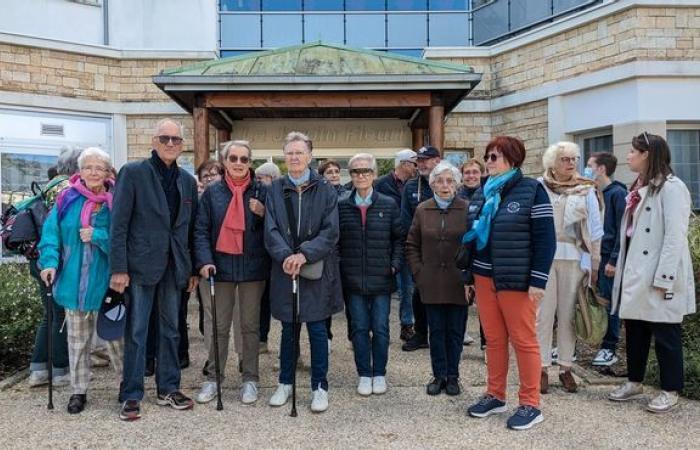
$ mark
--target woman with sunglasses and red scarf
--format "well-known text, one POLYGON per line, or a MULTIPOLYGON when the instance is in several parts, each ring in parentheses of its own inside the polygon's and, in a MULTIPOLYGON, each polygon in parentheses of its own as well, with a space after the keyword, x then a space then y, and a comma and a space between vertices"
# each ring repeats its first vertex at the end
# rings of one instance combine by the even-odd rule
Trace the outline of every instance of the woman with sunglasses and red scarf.
POLYGON ((627 197, 627 204, 621 225, 621 242, 612 295, 613 311, 619 310, 619 317, 625 321, 628 380, 607 397, 614 401, 627 401, 640 396, 652 337, 654 338, 656 356, 660 370, 661 392, 647 404, 647 410, 656 413, 666 412, 677 406, 679 392, 683 387, 683 356, 681 336, 681 323, 685 315, 694 313, 696 308, 694 277, 687 236, 692 199, 685 184, 673 174, 669 147, 662 137, 644 132, 632 140, 632 147, 627 156, 628 168, 638 176, 627 197))
POLYGON ((257 400, 259 375, 259 320, 261 299, 270 270, 270 260, 264 248, 263 237, 263 222, 266 192, 265 186, 257 182, 251 166, 251 147, 247 141, 229 141, 221 151, 222 163, 225 169, 223 179, 210 185, 201 196, 195 227, 194 246, 196 267, 203 278, 209 278, 211 271, 215 272, 217 323, 212 323, 210 292, 202 291, 202 301, 205 315, 204 324, 205 344, 209 353, 207 370, 208 376, 195 400, 202 404, 214 399, 217 393, 214 349, 212 339, 212 326, 216 326, 219 338, 219 359, 222 370, 226 367, 230 331, 233 323, 234 305, 239 304, 242 347, 242 384, 239 397, 243 404, 252 404, 257 400))

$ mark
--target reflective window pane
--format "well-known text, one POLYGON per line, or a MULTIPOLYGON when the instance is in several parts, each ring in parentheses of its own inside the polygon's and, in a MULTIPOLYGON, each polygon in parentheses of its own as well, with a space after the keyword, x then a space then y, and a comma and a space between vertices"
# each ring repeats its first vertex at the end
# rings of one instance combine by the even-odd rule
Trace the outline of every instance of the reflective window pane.
POLYGON ((675 173, 686 185, 690 191, 694 210, 700 207, 700 130, 667 130, 668 143, 671 151, 671 164, 675 173))
POLYGON ((508 32, 508 1, 496 1, 474 11, 473 14, 473 27, 474 44, 478 45, 487 41, 495 38, 508 32))
POLYGON ((581 5, 586 3, 590 3, 590 0, 553 0, 554 8, 554 13, 556 14, 570 9, 581 5))
POLYGON ((302 16, 299 14, 284 14, 280 15, 263 15, 263 47, 270 48, 298 45, 302 43, 302 16))
POLYGON ((441 10, 468 11, 468 0, 429 0, 429 9, 434 11, 441 10))
POLYGON ((344 8, 344 0, 304 0, 304 11, 342 11, 344 8))
POLYGON ((511 10, 510 14, 511 26, 511 30, 514 30, 531 25, 547 17, 551 16, 551 0, 529 0, 526 2, 511 2, 511 10))
POLYGON ((422 48, 420 49, 388 49, 387 52, 390 53, 394 53, 399 54, 405 56, 415 57, 418 58, 422 57, 423 50, 422 48))
POLYGON ((449 13, 441 14, 430 14, 429 19, 429 46, 464 46, 468 45, 469 31, 469 22, 467 14, 449 13))
POLYGON ((425 47, 427 44, 427 14, 388 14, 388 47, 425 47))
POLYGON ((231 57, 240 56, 251 53, 258 50, 222 50, 220 53, 220 57, 223 58, 231 57))
POLYGON ((220 5, 221 11, 260 11, 261 0, 221 0, 220 5))
POLYGON ((346 10, 351 11, 381 11, 385 10, 385 4, 384 0, 349 0, 346 4, 346 10))
POLYGON ((311 14, 305 14, 304 25, 304 42, 320 41, 327 43, 343 44, 344 40, 344 30, 343 16, 340 14, 321 14, 317 15, 311 14))
POLYGON ((256 14, 251 15, 221 15, 221 48, 231 47, 238 48, 260 48, 260 16, 256 14))
POLYGON ((384 18, 384 14, 378 14, 370 15, 368 14, 346 15, 346 29, 347 45, 357 47, 385 47, 384 18))
POLYGON ((387 10, 394 11, 423 11, 427 10, 427 0, 388 0, 387 6, 387 10))
POLYGON ((301 4, 302 4, 301 0, 262 0, 262 7, 263 11, 301 11, 302 7, 301 4))

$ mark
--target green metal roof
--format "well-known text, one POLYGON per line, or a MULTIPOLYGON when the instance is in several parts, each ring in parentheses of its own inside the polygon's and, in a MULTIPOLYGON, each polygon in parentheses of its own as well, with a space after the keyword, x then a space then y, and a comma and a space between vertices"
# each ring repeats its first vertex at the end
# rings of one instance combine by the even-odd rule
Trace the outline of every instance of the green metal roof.
POLYGON ((249 76, 336 76, 373 75, 470 74, 474 72, 470 66, 440 62, 388 53, 313 42, 312 43, 203 62, 162 71, 161 76, 224 76, 228 75, 249 76))

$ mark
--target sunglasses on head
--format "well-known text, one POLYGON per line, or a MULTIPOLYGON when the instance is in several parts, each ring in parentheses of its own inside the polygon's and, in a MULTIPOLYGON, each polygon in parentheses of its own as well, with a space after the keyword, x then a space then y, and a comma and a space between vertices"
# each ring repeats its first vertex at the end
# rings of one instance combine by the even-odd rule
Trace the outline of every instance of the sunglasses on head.
POLYGON ((370 168, 356 168, 354 169, 350 169, 349 172, 352 175, 360 176, 361 175, 368 175, 375 172, 374 171, 374 170, 370 168))
POLYGON ((247 156, 242 156, 238 157, 237 155, 229 155, 227 160, 231 163, 237 163, 240 161, 241 164, 248 164, 250 160, 251 159, 247 156))
POLYGON ((162 144, 169 144, 167 143, 172 141, 173 145, 178 145, 182 143, 184 138, 177 136, 160 135, 159 137, 158 135, 159 142, 162 144))
POLYGON ((496 162, 498 159, 500 155, 494 152, 493 152, 486 155, 485 154, 484 160, 485 162, 489 162, 489 160, 492 162, 496 162))
POLYGON ((648 134, 645 130, 644 132, 643 130, 642 135, 643 136, 647 146, 650 147, 649 135, 648 134))

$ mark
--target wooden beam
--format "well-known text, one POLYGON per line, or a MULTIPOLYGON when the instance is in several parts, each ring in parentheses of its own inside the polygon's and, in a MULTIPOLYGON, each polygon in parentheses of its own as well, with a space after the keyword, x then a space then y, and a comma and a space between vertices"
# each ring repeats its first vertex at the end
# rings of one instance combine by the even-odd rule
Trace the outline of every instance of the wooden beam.
POLYGON ((412 128, 412 148, 416 151, 421 148, 424 144, 425 133, 425 129, 421 128, 412 128))
POLYGON ((430 106, 428 115, 429 129, 429 139, 430 145, 438 149, 443 154, 444 136, 444 106, 430 106))
POLYGON ((341 93, 333 92, 293 93, 285 92, 218 92, 206 94, 205 106, 213 108, 347 108, 398 107, 422 107, 431 105, 431 94, 427 92, 345 92, 341 93))
POLYGON ((201 164, 209 159, 210 150, 209 133, 209 110, 205 107, 199 106, 195 106, 193 110, 194 128, 194 153, 195 159, 194 164, 196 170, 201 164))
POLYGON ((221 144, 224 144, 223 143, 231 140, 231 130, 217 128, 217 139, 218 149, 220 152, 221 148, 221 144))
POLYGON ((211 125, 218 129, 222 129, 227 130, 230 132, 232 129, 231 123, 225 119, 223 115, 218 111, 210 109, 208 115, 209 113, 209 121, 211 125))

